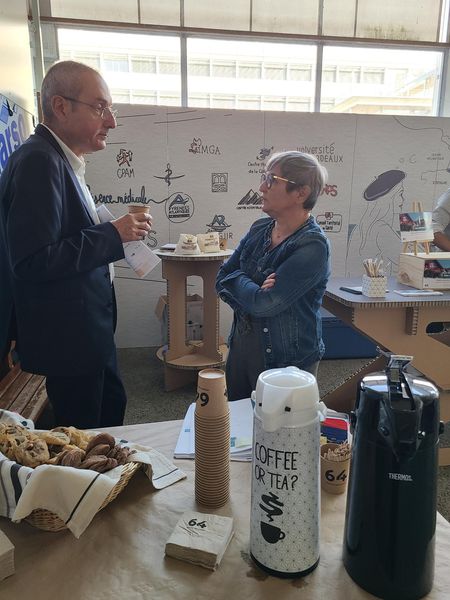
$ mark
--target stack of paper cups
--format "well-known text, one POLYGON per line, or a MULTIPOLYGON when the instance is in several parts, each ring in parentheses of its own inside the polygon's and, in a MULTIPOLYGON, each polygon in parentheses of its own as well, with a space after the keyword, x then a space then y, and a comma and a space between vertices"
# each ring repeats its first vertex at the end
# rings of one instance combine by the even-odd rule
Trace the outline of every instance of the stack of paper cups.
POLYGON ((205 369, 199 372, 195 413, 195 493, 196 501, 202 505, 215 508, 224 505, 229 498, 230 464, 230 417, 226 391, 225 374, 221 369, 205 369))

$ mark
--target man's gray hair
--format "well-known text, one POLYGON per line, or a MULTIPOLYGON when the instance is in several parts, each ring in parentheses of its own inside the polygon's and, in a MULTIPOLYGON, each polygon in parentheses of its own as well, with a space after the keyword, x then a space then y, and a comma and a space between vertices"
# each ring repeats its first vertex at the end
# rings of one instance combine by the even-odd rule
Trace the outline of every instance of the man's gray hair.
POLYGON ((44 77, 41 88, 41 107, 45 122, 51 122, 54 116, 51 102, 53 96, 57 95, 70 97, 77 99, 82 91, 82 84, 81 77, 87 72, 94 73, 100 76, 99 72, 85 64, 69 60, 67 61, 60 61, 52 65, 44 77))
POLYGON ((293 190, 298 187, 309 186, 311 190, 310 194, 303 206, 307 209, 312 209, 316 204, 318 197, 321 193, 324 186, 327 181, 328 175, 327 171, 324 167, 320 165, 316 157, 309 154, 297 151, 287 151, 273 154, 269 159, 266 165, 266 170, 268 171, 279 165, 281 176, 296 183, 287 183, 286 188, 288 192, 293 190))

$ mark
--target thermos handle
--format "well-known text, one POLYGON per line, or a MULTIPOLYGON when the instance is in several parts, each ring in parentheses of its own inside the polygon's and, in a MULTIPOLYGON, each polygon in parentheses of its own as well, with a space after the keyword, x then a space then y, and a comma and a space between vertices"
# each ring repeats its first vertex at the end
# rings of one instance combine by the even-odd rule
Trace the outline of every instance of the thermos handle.
POLYGON ((422 414, 423 402, 412 393, 408 380, 403 370, 404 364, 392 364, 392 360, 386 369, 387 381, 387 394, 382 403, 382 412, 379 426, 379 430, 393 450, 398 459, 409 459, 415 454, 419 443, 419 432, 422 414), (405 401, 405 394, 409 402, 409 409, 402 406, 405 401))

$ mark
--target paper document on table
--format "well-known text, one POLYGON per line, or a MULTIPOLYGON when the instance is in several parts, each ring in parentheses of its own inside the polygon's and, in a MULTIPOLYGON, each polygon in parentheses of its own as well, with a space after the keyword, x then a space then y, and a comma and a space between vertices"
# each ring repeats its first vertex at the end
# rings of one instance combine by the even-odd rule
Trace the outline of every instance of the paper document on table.
POLYGON ((395 293, 400 295, 409 297, 410 296, 418 296, 439 295, 443 295, 443 293, 438 291, 426 289, 413 289, 409 290, 394 290, 395 293))
MULTIPOLYGON (((142 241, 136 241, 123 244, 125 257, 125 260, 130 267, 134 270, 138 277, 143 278, 159 264, 162 260, 142 241)), ((114 219, 113 215, 104 204, 97 207, 97 213, 101 223, 109 222, 114 219)))
MULTIPOLYGON (((234 461, 251 461, 253 428, 253 411, 250 398, 236 401, 229 402, 230 412, 230 427, 231 431, 230 446, 230 459, 234 461)), ((174 453, 174 458, 195 458, 195 436, 194 421, 195 403, 192 403, 189 407, 184 419, 177 443, 174 453)))

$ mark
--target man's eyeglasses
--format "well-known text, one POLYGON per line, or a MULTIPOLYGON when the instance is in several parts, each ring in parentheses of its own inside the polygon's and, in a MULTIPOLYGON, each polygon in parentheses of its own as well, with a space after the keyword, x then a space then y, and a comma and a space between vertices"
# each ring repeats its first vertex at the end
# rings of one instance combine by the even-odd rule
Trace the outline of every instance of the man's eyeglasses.
POLYGON ((103 119, 106 119, 105 113, 109 113, 116 120, 118 113, 118 111, 110 106, 100 107, 102 106, 96 106, 86 102, 70 97, 62 96, 63 98, 72 102, 83 104, 89 107, 96 112, 99 117, 103 119))
POLYGON ((292 181, 280 176, 275 175, 271 173, 263 172, 261 176, 261 183, 265 183, 269 190, 272 186, 275 180, 280 180, 289 183, 293 184, 298 185, 297 182, 292 181))

